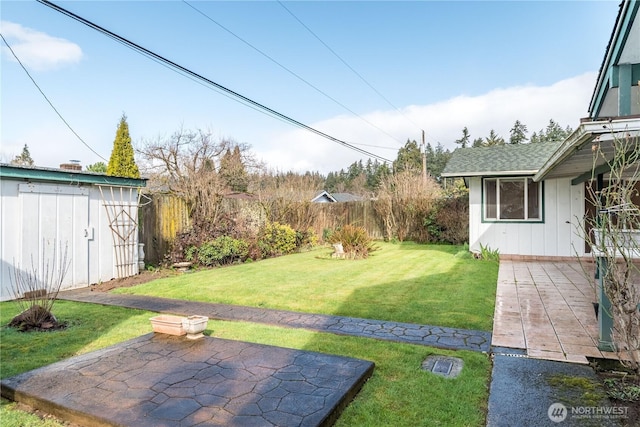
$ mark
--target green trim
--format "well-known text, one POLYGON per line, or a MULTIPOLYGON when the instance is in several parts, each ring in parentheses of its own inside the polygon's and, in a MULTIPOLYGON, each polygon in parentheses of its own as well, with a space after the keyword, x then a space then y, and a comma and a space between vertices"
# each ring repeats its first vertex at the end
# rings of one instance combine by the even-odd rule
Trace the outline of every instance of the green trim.
MULTIPOLYGON (((613 45, 610 45, 605 58, 605 62, 598 78, 596 89, 590 105, 590 117, 594 119, 600 116, 600 112, 603 106, 606 95, 608 91, 611 87, 616 87, 613 76, 618 73, 612 72, 612 69, 618 62, 622 53, 638 11, 640 4, 638 1, 631 2, 620 26, 620 32, 614 35, 615 39, 613 45), (608 55, 610 51, 612 55, 608 55)), ((627 2, 623 2, 620 7, 624 7, 627 2)), ((624 114, 618 114, 619 117, 624 114)))
POLYGON ((627 116, 631 114, 631 102, 632 70, 631 64, 622 64, 618 66, 619 85, 618 94, 618 116, 627 116))
POLYGON ((480 181, 481 193, 481 223, 517 224, 545 224, 544 184, 544 181, 540 183, 540 191, 539 189, 540 201, 541 215, 540 219, 521 220, 519 219, 515 220, 501 219, 487 219, 485 216, 485 190, 484 181, 487 179, 524 179, 522 178, 532 179, 532 176, 525 177, 519 176, 512 176, 510 177, 504 176, 494 177, 482 177, 480 181))
POLYGON ((36 168, 21 167, 12 165, 0 164, 0 179, 8 179, 32 181, 55 182, 61 182, 71 184, 95 184, 128 187, 145 187, 147 179, 145 178, 140 179, 117 177, 100 174, 77 171, 62 170, 58 169, 36 168))
POLYGON ((588 171, 582 174, 575 178, 571 180, 571 185, 577 185, 593 179, 595 176, 609 172, 611 169, 609 164, 605 162, 605 164, 598 166, 594 169, 592 171, 588 171))

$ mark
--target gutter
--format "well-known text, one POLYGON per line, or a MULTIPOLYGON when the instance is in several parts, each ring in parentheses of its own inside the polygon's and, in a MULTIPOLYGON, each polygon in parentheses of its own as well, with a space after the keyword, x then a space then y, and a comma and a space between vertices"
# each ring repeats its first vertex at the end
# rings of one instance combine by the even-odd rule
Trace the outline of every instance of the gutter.
POLYGON ((459 177, 463 178, 468 177, 473 177, 480 176, 484 177, 499 176, 529 176, 533 175, 538 172, 537 168, 536 170, 526 170, 504 171, 476 171, 472 172, 444 173, 441 174, 441 177, 448 178, 452 178, 459 177))

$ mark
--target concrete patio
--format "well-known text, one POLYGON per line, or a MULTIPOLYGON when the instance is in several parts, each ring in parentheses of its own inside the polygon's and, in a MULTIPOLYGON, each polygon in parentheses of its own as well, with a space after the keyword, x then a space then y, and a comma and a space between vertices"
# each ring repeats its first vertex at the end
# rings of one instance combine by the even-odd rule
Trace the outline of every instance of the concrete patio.
POLYGON ((2 397, 25 403, 67 421, 86 426, 129 426, 133 427, 190 426, 329 426, 333 424, 342 410, 353 398, 373 372, 374 366, 372 362, 351 358, 208 337, 193 341, 184 337, 151 333, 101 350, 74 357, 6 379, 1 382, 2 397))
POLYGON ((587 364, 587 357, 617 359, 616 353, 600 351, 597 347, 598 339, 598 323, 593 303, 596 302, 596 284, 595 279, 588 280, 594 276, 594 264, 585 260, 582 265, 576 259, 568 260, 541 261, 501 260, 497 286, 492 342, 492 346, 524 350, 529 357, 550 360, 587 364))

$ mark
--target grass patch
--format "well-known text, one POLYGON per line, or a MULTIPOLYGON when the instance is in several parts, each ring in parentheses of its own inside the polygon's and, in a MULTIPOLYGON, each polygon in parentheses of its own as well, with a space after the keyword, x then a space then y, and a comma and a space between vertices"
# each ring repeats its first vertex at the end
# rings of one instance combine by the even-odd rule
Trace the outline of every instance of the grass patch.
POLYGON ((597 406, 601 404, 606 397, 599 382, 591 380, 587 378, 570 376, 561 374, 557 374, 550 377, 548 381, 551 386, 556 387, 565 392, 566 396, 562 399, 568 404, 572 406, 597 406))
POLYGON ((308 252, 223 268, 200 271, 161 279, 134 287, 118 289, 114 292, 221 303, 335 315, 491 331, 498 267, 497 263, 479 261, 459 254, 463 246, 435 245, 422 245, 409 242, 398 244, 378 242, 380 249, 363 260, 350 260, 332 259, 327 256, 332 250, 323 248, 308 252))
MULTIPOLYGON (((217 337, 341 355, 370 360, 376 363, 374 374, 351 405, 347 407, 336 425, 341 426, 390 426, 407 425, 484 426, 490 369, 490 362, 485 354, 461 351, 457 352, 434 349, 422 346, 392 343, 364 338, 341 336, 296 329, 279 328, 254 323, 210 321, 206 333, 217 337), (427 356, 435 353, 463 358, 465 364, 461 375, 454 379, 443 378, 421 370, 420 365, 427 356)), ((70 326, 66 331, 19 333, 6 327, 0 328, 0 355, 2 362, 1 378, 5 378, 76 355, 102 348, 151 331, 148 319, 153 314, 143 311, 63 301, 57 301, 54 311, 59 320, 69 322, 70 326)), ((2 425, 31 426, 58 426, 50 420, 34 419, 32 415, 18 411, 14 404, 3 403, 0 409, 2 425)), ((0 303, 0 324, 6 325, 17 312, 15 303, 0 303)))

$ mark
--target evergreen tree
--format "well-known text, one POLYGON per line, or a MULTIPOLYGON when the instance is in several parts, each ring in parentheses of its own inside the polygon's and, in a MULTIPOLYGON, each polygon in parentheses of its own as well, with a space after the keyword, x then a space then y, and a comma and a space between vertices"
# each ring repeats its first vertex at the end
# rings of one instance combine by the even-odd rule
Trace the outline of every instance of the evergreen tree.
POLYGON ((32 158, 31 157, 27 144, 25 144, 21 153, 21 154, 16 156, 10 163, 14 165, 27 166, 34 166, 34 162, 32 158))
POLYGON ((531 143, 558 142, 564 141, 572 132, 572 128, 569 126, 563 129, 559 124, 552 119, 550 119, 546 129, 542 129, 537 133, 532 134, 531 139, 531 143))
POLYGON ((107 168, 107 175, 132 178, 140 178, 140 173, 137 164, 135 163, 133 146, 132 145, 126 116, 124 113, 121 118, 117 129, 112 151, 107 168))
POLYGON ((490 132, 489 136, 487 137, 484 145, 486 146, 505 145, 505 140, 494 131, 496 130, 491 129, 490 132))
POLYGON ((246 192, 248 188, 248 175, 244 166, 239 146, 237 144, 232 151, 228 148, 220 161, 219 176, 225 181, 227 186, 231 191, 238 192, 246 192))
POLYGON ((465 126, 462 130, 462 137, 454 142, 462 147, 460 148, 465 148, 470 145, 469 144, 470 140, 470 135, 468 131, 468 128, 465 126))
POLYGON ((407 143, 398 150, 397 158, 393 163, 393 167, 394 173, 396 173, 407 170, 422 171, 422 154, 416 141, 407 140, 407 143))
POLYGON ((523 124, 518 120, 516 120, 513 126, 510 131, 510 135, 509 142, 511 144, 523 144, 528 140, 526 135, 528 131, 527 126, 523 124))
POLYGON ((434 149, 429 142, 426 147, 427 159, 427 170, 431 176, 435 178, 439 182, 441 178, 441 174, 451 156, 451 152, 445 149, 441 143, 438 141, 434 149))
POLYGON ((486 146, 486 144, 483 138, 482 137, 474 139, 472 146, 473 147, 481 147, 486 146))
POLYGON ((100 173, 106 173, 107 171, 107 165, 103 162, 98 162, 93 164, 86 166, 86 170, 91 172, 100 173))

